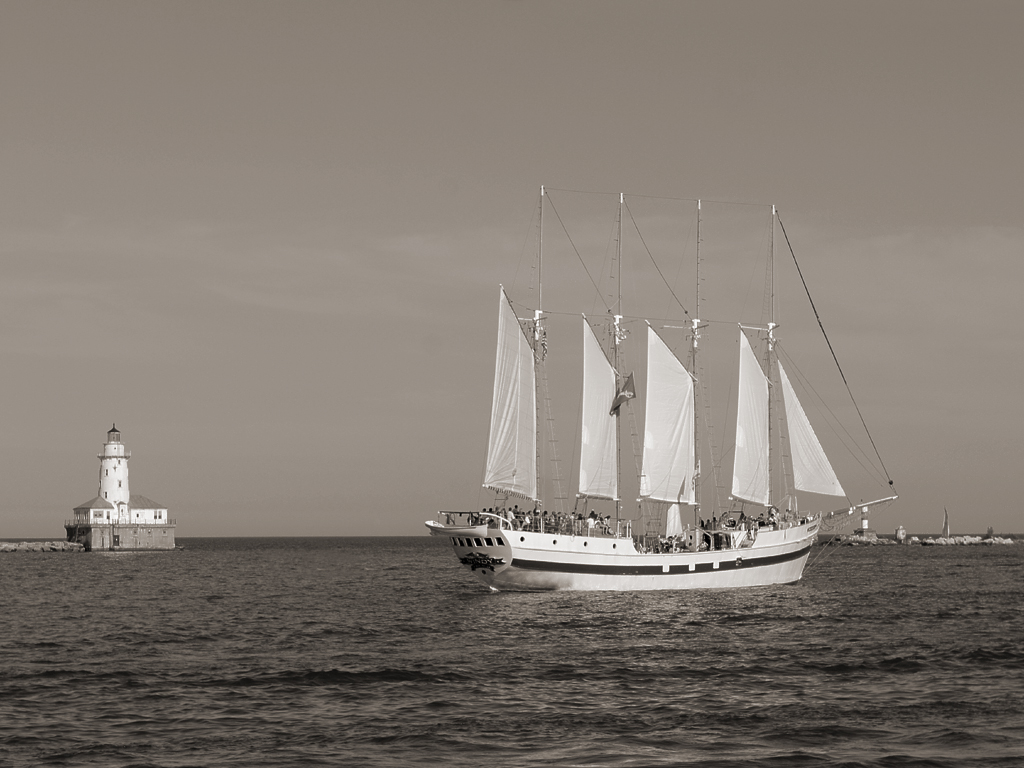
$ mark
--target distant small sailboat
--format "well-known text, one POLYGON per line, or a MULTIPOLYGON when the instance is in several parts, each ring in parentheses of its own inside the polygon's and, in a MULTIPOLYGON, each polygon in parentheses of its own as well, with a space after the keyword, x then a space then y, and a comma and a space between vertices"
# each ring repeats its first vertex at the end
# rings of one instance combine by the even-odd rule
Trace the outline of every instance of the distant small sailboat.
POLYGON ((944 506, 944 519, 942 529, 941 538, 950 538, 949 518, 948 514, 948 510, 944 506))

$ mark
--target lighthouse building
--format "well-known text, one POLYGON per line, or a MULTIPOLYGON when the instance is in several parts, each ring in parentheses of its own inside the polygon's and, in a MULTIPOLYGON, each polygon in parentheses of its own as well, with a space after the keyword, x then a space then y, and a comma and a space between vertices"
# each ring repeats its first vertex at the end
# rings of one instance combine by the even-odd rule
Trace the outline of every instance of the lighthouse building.
POLYGON ((128 478, 128 462, 131 456, 121 441, 121 436, 115 425, 109 430, 102 451, 98 456, 100 462, 98 495, 92 499, 74 508, 74 518, 65 523, 68 541, 80 541, 89 549, 135 550, 142 549, 174 549, 175 521, 168 519, 166 508, 144 496, 130 494, 128 478))

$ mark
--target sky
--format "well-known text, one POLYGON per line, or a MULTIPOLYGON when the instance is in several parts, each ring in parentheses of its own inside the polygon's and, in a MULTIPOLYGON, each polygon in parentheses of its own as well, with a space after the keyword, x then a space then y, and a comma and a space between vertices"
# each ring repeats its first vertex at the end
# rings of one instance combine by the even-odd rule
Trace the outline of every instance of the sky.
MULTIPOLYGON (((849 382, 900 499, 872 522, 877 529, 938 533, 947 507, 953 532, 1024 532, 1024 515, 1013 487, 1024 457, 1024 348, 1016 314, 1024 288, 1023 5, 1016 2, 172 2, 7 2, 0 37, 0 353, 3 364, 0 538, 60 538, 73 507, 96 495, 99 450, 114 422, 131 453, 130 489, 168 506, 179 537, 419 535, 438 509, 473 509, 493 502, 481 489, 489 420, 498 284, 525 286, 521 265, 534 233, 539 187, 609 193, 573 224, 606 239, 617 194, 708 201, 707 253, 714 253, 715 211, 778 208, 849 382)), ((577 196, 552 191, 552 200, 569 210, 577 196)), ((545 213, 545 245, 559 233, 545 213)))

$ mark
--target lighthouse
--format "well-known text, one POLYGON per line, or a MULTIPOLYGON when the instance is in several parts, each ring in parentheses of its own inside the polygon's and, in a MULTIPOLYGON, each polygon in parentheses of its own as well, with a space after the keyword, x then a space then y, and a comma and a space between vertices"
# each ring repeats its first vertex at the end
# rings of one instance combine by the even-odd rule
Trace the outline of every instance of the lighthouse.
POLYGON ((128 462, 131 453, 126 450, 115 424, 107 433, 107 441, 104 443, 102 453, 98 455, 100 462, 99 487, 98 497, 113 505, 115 520, 120 523, 129 521, 129 506, 130 500, 128 476, 128 462))
POLYGON ((65 522, 68 540, 83 543, 87 549, 125 550, 174 549, 176 523, 167 517, 167 508, 144 496, 129 494, 128 463, 131 455, 121 440, 121 434, 115 423, 108 432, 100 454, 99 482, 97 496, 74 508, 74 518, 65 522))

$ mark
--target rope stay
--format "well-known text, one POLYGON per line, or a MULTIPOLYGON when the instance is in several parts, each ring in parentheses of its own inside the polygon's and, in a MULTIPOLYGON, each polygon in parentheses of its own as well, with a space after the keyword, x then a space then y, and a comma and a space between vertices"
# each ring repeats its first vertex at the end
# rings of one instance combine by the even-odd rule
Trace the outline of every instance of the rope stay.
POLYGON ((647 254, 659 275, 672 297, 687 317, 690 317, 690 313, 677 296, 659 266, 649 248, 629 207, 628 203, 624 204, 636 232, 647 254))
POLYGON ((890 487, 894 485, 893 481, 887 470, 868 428, 860 408, 853 395, 852 390, 842 369, 831 342, 828 337, 821 319, 810 292, 780 216, 776 210, 776 217, 786 240, 787 246, 792 257, 814 315, 852 402, 877 459, 890 487))
POLYGON ((553 200, 549 193, 548 198, 548 204, 558 220, 562 228, 580 263, 595 289, 596 294, 601 300, 604 305, 607 312, 611 313, 611 308, 605 300, 603 295, 598 285, 591 274, 588 268, 566 228, 554 204, 553 200))

